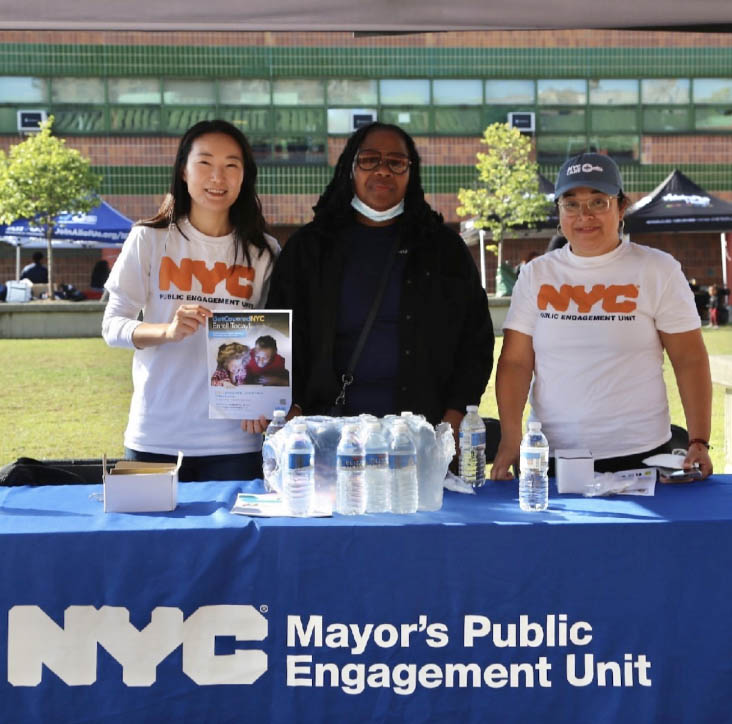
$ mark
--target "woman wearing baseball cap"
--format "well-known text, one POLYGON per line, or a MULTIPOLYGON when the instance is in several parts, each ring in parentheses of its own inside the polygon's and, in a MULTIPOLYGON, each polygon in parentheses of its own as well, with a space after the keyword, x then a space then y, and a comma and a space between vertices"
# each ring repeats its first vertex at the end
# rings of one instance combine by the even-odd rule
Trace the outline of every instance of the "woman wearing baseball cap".
POLYGON ((650 455, 670 451, 670 420, 662 369, 664 349, 668 354, 677 380, 690 440, 684 466, 698 465, 705 478, 713 472, 708 450, 711 421, 711 383, 708 359, 694 300, 679 264, 670 254, 623 239, 623 216, 629 204, 618 167, 610 157, 595 153, 583 153, 563 163, 554 188, 559 215, 559 232, 567 238, 568 244, 525 265, 514 289, 504 328, 504 341, 497 369, 496 388, 502 436, 491 474, 492 479, 509 479, 512 464, 517 469, 524 407, 528 396, 531 407, 530 419, 540 420, 552 450, 567 448, 590 448, 597 472, 635 469, 650 455))

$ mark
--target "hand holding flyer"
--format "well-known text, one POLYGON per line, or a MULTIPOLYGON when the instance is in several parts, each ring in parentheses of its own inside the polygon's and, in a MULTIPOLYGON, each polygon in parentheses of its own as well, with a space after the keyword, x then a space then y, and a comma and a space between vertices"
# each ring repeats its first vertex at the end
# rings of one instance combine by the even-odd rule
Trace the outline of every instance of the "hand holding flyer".
POLYGON ((275 408, 289 409, 291 402, 290 370, 292 366, 291 347, 291 311, 253 310, 242 312, 215 310, 208 320, 206 340, 209 378, 209 418, 246 419, 271 418, 275 408))

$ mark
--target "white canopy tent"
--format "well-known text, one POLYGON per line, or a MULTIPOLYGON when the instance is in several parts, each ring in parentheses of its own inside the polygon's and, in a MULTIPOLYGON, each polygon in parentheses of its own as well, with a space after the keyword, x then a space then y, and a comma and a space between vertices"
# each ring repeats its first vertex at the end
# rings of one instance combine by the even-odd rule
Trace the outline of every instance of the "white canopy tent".
POLYGON ((412 32, 461 31, 488 29, 617 28, 700 30, 727 32, 732 30, 729 0, 620 0, 611 4, 561 0, 547 3, 543 0, 459 0, 453 3, 442 0, 337 0, 309 0, 247 0, 243 2, 228 0, 179 0, 173 5, 142 0, 108 3, 97 0, 76 0, 72 3, 61 3, 50 0, 0 0, 0 29, 76 30, 211 31, 317 31, 412 32))

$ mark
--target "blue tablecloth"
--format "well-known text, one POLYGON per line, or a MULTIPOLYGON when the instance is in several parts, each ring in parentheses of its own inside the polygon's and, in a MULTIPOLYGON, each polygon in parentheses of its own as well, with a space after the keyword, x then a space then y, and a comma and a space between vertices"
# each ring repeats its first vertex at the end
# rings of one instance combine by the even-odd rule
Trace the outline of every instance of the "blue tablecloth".
POLYGON ((731 721, 729 693, 732 689, 732 475, 689 485, 657 486, 655 497, 585 498, 553 495, 548 512, 527 514, 518 509, 516 483, 489 484, 475 496, 447 493, 442 511, 409 516, 379 515, 302 520, 248 518, 229 514, 238 491, 257 489, 257 483, 180 484, 178 509, 168 514, 103 514, 99 485, 0 489, 0 721, 7 722, 320 722, 569 722, 714 723, 731 721))

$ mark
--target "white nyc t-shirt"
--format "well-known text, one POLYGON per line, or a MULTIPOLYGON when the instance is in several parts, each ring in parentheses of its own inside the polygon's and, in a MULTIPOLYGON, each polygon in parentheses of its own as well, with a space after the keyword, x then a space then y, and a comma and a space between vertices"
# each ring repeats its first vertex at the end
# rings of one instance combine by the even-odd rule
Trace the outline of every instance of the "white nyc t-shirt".
POLYGON ((628 455, 649 450, 670 439, 670 419, 662 373, 663 349, 657 332, 678 333, 699 328, 700 322, 691 291, 678 262, 665 252, 625 241, 609 253, 598 257, 580 257, 571 252, 569 245, 537 258, 523 267, 514 290, 504 327, 532 336, 535 355, 534 376, 530 390, 531 418, 539 420, 552 448, 589 448, 596 459, 628 455))
MULTIPOLYGON (((111 346, 134 347, 131 334, 139 323, 138 314, 142 310, 145 323, 168 323, 181 304, 199 303, 210 308, 228 308, 234 311, 263 307, 275 258, 280 249, 275 239, 267 237, 273 255, 250 248, 251 266, 240 254, 235 262, 232 236, 210 237, 200 232, 184 219, 180 225, 185 236, 174 226, 163 230, 136 225, 129 235, 105 285, 111 294, 103 322, 103 337, 111 346)), ((243 433, 239 420, 208 419, 208 378, 205 338, 205 330, 202 326, 196 333, 181 341, 136 350, 133 359, 133 394, 124 442, 126 447, 140 451, 174 455, 180 450, 189 456, 232 454, 257 451, 261 448, 261 435, 243 433)))

